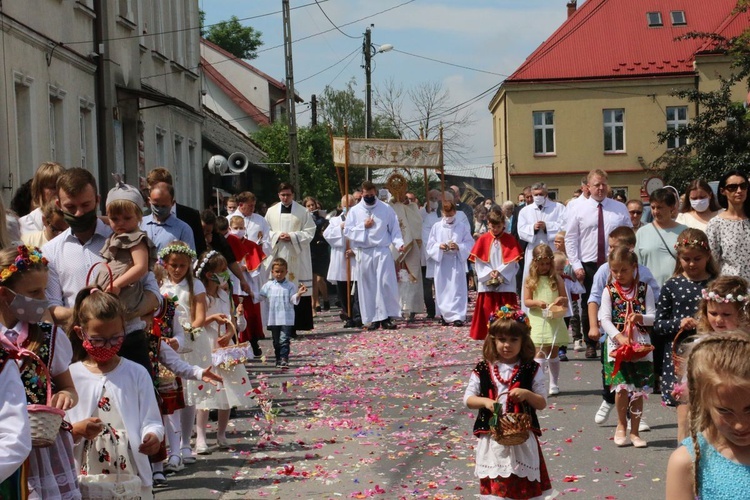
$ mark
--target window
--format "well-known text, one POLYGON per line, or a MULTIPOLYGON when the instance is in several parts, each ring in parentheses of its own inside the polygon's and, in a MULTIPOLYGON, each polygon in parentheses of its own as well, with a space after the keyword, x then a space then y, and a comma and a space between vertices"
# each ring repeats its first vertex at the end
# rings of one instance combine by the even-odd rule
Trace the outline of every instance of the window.
POLYGON ((660 12, 647 12, 648 27, 659 27, 663 26, 662 16, 660 12))
POLYGON ((540 111, 538 112, 533 112, 534 144, 534 155, 555 154, 554 133, 554 111, 540 111))
POLYGON ((20 73, 14 72, 15 121, 16 131, 16 155, 19 172, 32 172, 38 167, 34 163, 33 155, 31 154, 34 150, 34 128, 32 122, 32 113, 31 86, 34 80, 30 77, 20 73))
POLYGON ((681 25, 685 25, 687 24, 686 20, 685 13, 684 11, 672 11, 671 13, 671 17, 672 25, 675 26, 681 25))
POLYGON ((79 98, 79 120, 80 142, 80 167, 91 170, 95 164, 93 145, 94 146, 93 112, 95 105, 93 101, 86 98, 79 98))
POLYGON ((621 152, 625 152, 624 141, 624 109, 604 109, 603 113, 604 139, 604 151, 608 153, 621 152))
POLYGON ((156 150, 157 158, 156 158, 158 166, 167 166, 166 158, 166 154, 165 141, 166 130, 158 126, 156 128, 156 150))
MULTIPOLYGON (((678 130, 687 126, 688 122, 687 113, 687 106, 678 106, 674 107, 666 107, 666 118, 667 131, 674 130, 678 130)), ((686 139, 683 137, 676 137, 668 139, 667 143, 667 148, 670 149, 678 148, 686 143, 686 139)))
POLYGON ((64 120, 63 101, 66 92, 53 85, 48 85, 49 95, 48 109, 49 117, 50 158, 54 161, 61 163, 66 163, 65 152, 66 143, 64 134, 65 128, 64 120))

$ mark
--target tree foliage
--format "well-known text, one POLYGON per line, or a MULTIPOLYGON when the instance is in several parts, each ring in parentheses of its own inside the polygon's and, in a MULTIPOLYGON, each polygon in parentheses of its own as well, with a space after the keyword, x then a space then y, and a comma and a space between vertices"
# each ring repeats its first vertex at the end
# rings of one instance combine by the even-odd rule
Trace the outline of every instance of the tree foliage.
POLYGON ((750 35, 746 33, 735 39, 729 40, 713 34, 691 33, 686 37, 709 39, 714 43, 716 52, 724 52, 732 56, 731 75, 720 78, 720 87, 716 90, 707 92, 694 89, 677 91, 671 94, 695 105, 700 111, 685 127, 663 131, 658 134, 659 143, 665 143, 670 140, 678 140, 681 145, 664 153, 652 166, 655 172, 663 176, 666 182, 682 191, 689 182, 695 179, 716 180, 725 172, 732 169, 747 171, 750 164, 750 115, 743 102, 732 101, 732 90, 747 80, 750 70, 750 35))
POLYGON ((201 31, 206 39, 222 48, 238 58, 251 60, 257 58, 257 50, 264 44, 261 38, 262 33, 249 26, 243 26, 237 17, 233 16, 227 21, 221 21, 208 27, 207 31, 203 29, 203 25, 205 14, 201 18, 201 31))
MULTIPOLYGON (((365 138, 365 118, 366 112, 364 100, 356 96, 356 81, 352 78, 346 85, 344 89, 338 90, 327 85, 319 99, 320 105, 320 115, 324 123, 331 124, 334 135, 343 137, 345 129, 349 137, 365 138)), ((374 138, 397 138, 395 131, 390 127, 382 116, 374 115, 372 127, 374 138)))

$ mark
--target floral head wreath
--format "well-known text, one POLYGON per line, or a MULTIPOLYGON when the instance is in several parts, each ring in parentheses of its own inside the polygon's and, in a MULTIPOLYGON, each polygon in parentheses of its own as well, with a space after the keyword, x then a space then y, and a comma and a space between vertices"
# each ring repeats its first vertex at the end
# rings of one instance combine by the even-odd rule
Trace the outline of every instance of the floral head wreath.
POLYGON ((14 260, 13 264, 0 271, 0 283, 4 282, 10 278, 14 273, 25 271, 37 264, 41 264, 46 267, 48 262, 46 258, 43 256, 38 247, 33 247, 22 245, 17 247, 18 253, 14 260))
POLYGON ((507 304, 500 307, 489 316, 488 327, 497 320, 504 319, 516 321, 530 327, 530 323, 527 315, 520 309, 512 305, 507 304))
POLYGON ((746 294, 744 295, 740 294, 736 295, 730 294, 723 296, 713 291, 709 291, 706 289, 702 289, 702 297, 704 300, 717 302, 718 303, 746 303, 750 299, 750 295, 746 294))
POLYGON ((212 250, 207 253, 203 259, 194 263, 194 274, 198 279, 202 279, 201 278, 202 273, 205 266, 211 258, 219 254, 216 250, 212 250))
POLYGON ((171 244, 159 250, 158 256, 162 261, 169 255, 173 253, 183 254, 188 256, 191 260, 195 260, 197 256, 195 251, 186 245, 176 244, 171 244))
POLYGON ((710 251, 709 245, 707 241, 695 239, 690 240, 686 239, 679 239, 674 246, 675 250, 679 251, 682 248, 700 248, 706 251, 710 251))

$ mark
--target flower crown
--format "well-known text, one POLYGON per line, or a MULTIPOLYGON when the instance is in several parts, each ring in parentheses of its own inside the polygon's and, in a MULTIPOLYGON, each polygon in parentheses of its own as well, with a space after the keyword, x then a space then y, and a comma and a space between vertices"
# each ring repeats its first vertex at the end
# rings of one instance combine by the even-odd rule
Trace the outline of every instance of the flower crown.
POLYGON ((750 295, 743 295, 739 294, 735 296, 731 293, 723 296, 713 291, 709 291, 703 288, 702 293, 702 299, 707 300, 713 301, 719 303, 735 303, 733 302, 741 303, 746 302, 750 299, 750 295))
POLYGON ((188 256, 191 260, 195 260, 197 256, 195 251, 186 245, 176 244, 170 244, 159 251, 158 255, 159 259, 163 260, 169 255, 173 253, 183 254, 188 256))
POLYGON ((211 258, 219 254, 216 250, 212 250, 207 253, 203 259, 194 263, 194 276, 201 280, 201 275, 205 266, 211 258))
POLYGON ((555 258, 552 256, 548 256, 542 255, 533 258, 533 261, 540 262, 538 261, 552 260, 555 258))
POLYGON ((33 247, 22 245, 17 247, 18 254, 11 265, 1 271, 0 272, 0 283, 4 282, 10 278, 16 272, 23 272, 35 265, 40 263, 46 267, 48 262, 46 258, 43 256, 38 247, 33 247))
POLYGON ((706 251, 710 251, 709 245, 707 241, 695 239, 690 240, 686 239, 679 239, 674 246, 675 250, 679 250, 681 248, 689 247, 696 248, 700 248, 706 251))
POLYGON ((489 316, 488 327, 497 320, 503 319, 512 320, 530 326, 530 323, 527 315, 520 309, 515 306, 508 304, 500 307, 489 316))

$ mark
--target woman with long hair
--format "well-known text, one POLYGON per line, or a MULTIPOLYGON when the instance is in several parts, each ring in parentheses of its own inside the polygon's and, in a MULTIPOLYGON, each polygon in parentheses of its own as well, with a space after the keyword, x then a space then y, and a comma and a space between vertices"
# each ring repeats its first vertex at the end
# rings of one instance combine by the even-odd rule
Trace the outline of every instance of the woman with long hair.
POLYGON ((720 180, 718 190, 718 200, 720 205, 727 210, 710 220, 706 230, 711 250, 721 270, 721 275, 737 275, 750 280, 750 261, 748 257, 750 253, 750 221, 747 216, 750 212, 750 201, 748 197, 748 189, 750 185, 747 175, 737 170, 733 170, 724 174, 720 180))

